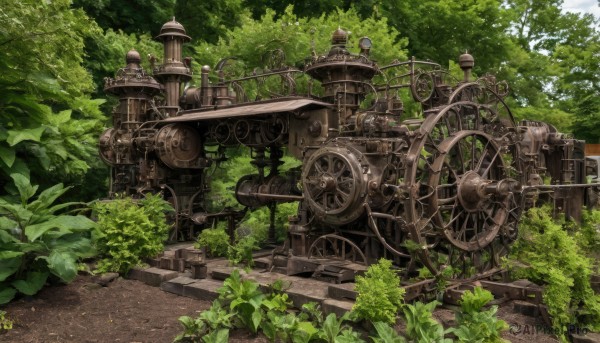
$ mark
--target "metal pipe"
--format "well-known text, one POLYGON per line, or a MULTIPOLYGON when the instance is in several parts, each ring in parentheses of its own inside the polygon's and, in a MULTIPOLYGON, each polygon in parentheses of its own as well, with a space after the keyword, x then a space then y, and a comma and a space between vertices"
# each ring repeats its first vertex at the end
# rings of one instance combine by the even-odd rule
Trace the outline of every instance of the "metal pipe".
MULTIPOLYGON (((594 187, 594 184, 567 184, 563 185, 550 185, 528 186, 524 186, 522 187, 523 191, 536 190, 549 190, 565 188, 581 188, 594 187)), ((600 184, 599 184, 595 186, 600 186, 600 184)))
POLYGON ((261 193, 255 192, 253 193, 238 193, 239 195, 244 196, 262 197, 276 200, 295 201, 299 201, 304 200, 304 196, 284 195, 275 194, 261 193))

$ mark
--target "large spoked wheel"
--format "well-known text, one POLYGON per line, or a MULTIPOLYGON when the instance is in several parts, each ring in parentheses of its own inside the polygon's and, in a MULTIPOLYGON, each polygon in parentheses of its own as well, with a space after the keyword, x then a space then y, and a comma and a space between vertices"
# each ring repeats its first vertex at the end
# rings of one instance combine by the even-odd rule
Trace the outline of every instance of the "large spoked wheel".
POLYGON ((367 260, 361 249, 348 239, 334 234, 327 234, 329 235, 324 235, 317 238, 310 247, 308 254, 309 259, 329 259, 344 261, 348 261, 367 266, 367 260))
POLYGON ((466 278, 494 268, 499 249, 498 242, 511 232, 520 215, 514 193, 518 191, 519 185, 509 177, 507 170, 518 168, 513 149, 509 146, 510 142, 503 139, 503 135, 511 132, 489 106, 468 101, 461 101, 427 113, 416 139, 412 142, 407 155, 407 167, 405 173, 405 188, 408 194, 404 203, 410 237, 417 244, 420 263, 437 276, 442 275, 453 278, 466 278), (506 162, 505 154, 510 154, 510 162, 506 162), (464 266, 460 268, 451 267, 457 265, 464 266))
POLYGON ((509 211, 510 195, 516 185, 514 180, 505 178, 505 165, 499 148, 490 136, 478 131, 462 131, 456 135, 445 140, 440 146, 442 151, 432 164, 433 171, 429 180, 429 185, 434 191, 429 200, 430 211, 433 216, 434 225, 442 230, 446 239, 459 249, 467 251, 477 251, 485 247, 495 239, 500 229, 506 222, 509 211))

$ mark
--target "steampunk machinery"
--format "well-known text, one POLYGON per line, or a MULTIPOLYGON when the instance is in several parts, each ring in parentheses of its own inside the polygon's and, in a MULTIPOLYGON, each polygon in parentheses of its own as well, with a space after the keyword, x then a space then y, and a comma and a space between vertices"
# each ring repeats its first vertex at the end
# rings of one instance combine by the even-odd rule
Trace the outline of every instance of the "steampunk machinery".
POLYGON ((243 145, 250 148, 257 173, 240 178, 234 193, 239 202, 248 208, 269 207, 274 213, 277 202, 299 202, 298 213, 290 218, 287 242, 273 253, 273 269, 289 274, 307 274, 340 282, 352 279, 356 271, 381 258, 390 258, 408 279, 426 267, 432 275, 461 279, 494 272, 516 235, 522 211, 541 202, 552 203, 556 211, 578 220, 582 206, 596 189, 586 183, 584 142, 558 132, 551 124, 532 121, 516 122, 504 100, 508 93, 508 85, 488 74, 475 80, 471 74, 475 59, 467 53, 458 58, 465 77, 457 81, 436 63, 412 60, 381 66, 368 57, 372 43, 366 36, 358 41, 360 51, 353 53, 348 47, 348 34, 340 28, 333 33, 331 50, 307 58, 303 69, 284 66, 282 51, 274 51, 266 68, 238 78, 226 77, 232 59, 223 59, 212 73, 210 66, 201 67, 199 87, 187 84, 192 77, 191 59, 182 57, 182 44, 190 40, 181 24, 173 20, 163 26, 157 39, 164 43, 164 63, 157 66, 152 56, 153 75, 147 74, 140 66, 140 55, 134 49, 126 55, 126 67, 119 70, 114 78, 106 79, 105 91, 120 97, 113 114, 113 126, 100 136, 100 157, 111 166, 110 193, 140 194, 159 191, 176 209, 173 239, 186 239, 209 218, 224 215, 206 211, 207 177, 209 168, 224 160, 226 147, 243 145), (281 157, 286 153, 302 161, 300 169, 287 173, 280 173, 281 157))

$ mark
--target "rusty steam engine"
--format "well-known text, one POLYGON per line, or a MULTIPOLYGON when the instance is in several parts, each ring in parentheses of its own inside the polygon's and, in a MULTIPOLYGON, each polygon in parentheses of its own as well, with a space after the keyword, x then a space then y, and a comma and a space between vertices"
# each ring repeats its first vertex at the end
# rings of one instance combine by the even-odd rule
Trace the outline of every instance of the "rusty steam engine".
POLYGON ((548 123, 529 121, 516 123, 504 100, 509 86, 489 75, 474 80, 471 74, 475 59, 467 53, 458 58, 465 77, 457 81, 437 64, 413 59, 380 67, 369 56, 371 41, 365 37, 358 41, 360 51, 353 52, 348 48, 348 34, 339 28, 333 35, 330 51, 307 58, 303 70, 272 63, 270 68, 236 79, 225 78, 228 62, 219 63, 214 74, 207 65, 201 68, 199 87, 187 86, 192 77, 191 59, 182 57, 182 44, 190 40, 181 24, 174 20, 165 24, 157 38, 164 43, 164 61, 157 66, 152 56, 153 74, 149 75, 140 67, 141 57, 134 49, 126 55, 126 67, 119 70, 114 78, 106 79, 105 91, 120 98, 113 114, 113 126, 100 136, 100 156, 111 167, 110 194, 138 195, 147 192, 161 192, 176 208, 174 239, 190 238, 191 227, 200 227, 211 217, 233 215, 206 211, 207 170, 225 159, 225 147, 243 145, 249 147, 257 173, 240 178, 234 193, 240 203, 250 209, 268 205, 274 211, 277 203, 299 201, 298 215, 291 217, 286 244, 275 250, 273 264, 277 270, 290 274, 311 274, 341 281, 352 279, 354 271, 383 257, 392 260, 409 277, 425 266, 434 275, 443 274, 457 278, 494 272, 516 235, 522 212, 540 201, 551 202, 556 210, 576 219, 591 189, 586 183, 584 143, 560 133, 548 123), (301 168, 285 173, 279 171, 284 152, 302 161, 301 168), (255 85, 272 85, 274 78, 281 86, 278 92, 257 93, 255 85), (420 117, 413 117, 406 108, 413 108, 420 107, 420 117), (304 95, 300 95, 298 79, 304 77, 304 95))

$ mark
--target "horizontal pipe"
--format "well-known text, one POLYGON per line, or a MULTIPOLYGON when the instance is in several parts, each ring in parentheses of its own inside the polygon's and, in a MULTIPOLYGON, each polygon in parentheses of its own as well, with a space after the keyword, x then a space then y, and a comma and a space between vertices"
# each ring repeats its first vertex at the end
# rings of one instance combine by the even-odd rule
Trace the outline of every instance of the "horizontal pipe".
POLYGON ((255 193, 237 193, 241 196, 247 196, 259 198, 268 198, 276 200, 298 201, 304 200, 304 197, 302 196, 286 195, 272 194, 253 192, 255 193))

